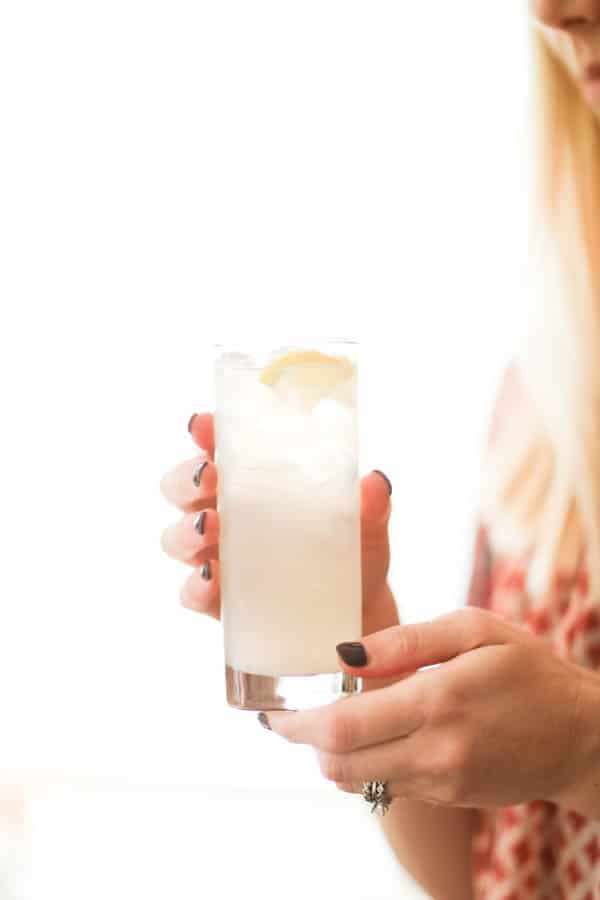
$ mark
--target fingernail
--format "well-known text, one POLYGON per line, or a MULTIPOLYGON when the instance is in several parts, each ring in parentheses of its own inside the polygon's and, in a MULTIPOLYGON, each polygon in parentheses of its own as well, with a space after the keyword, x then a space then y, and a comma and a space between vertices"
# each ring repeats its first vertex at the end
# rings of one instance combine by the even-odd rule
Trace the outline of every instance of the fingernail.
POLYGON ((202 510, 199 514, 194 521, 194 528, 199 535, 204 535, 205 528, 206 510, 202 510))
POLYGON ((272 729, 269 723, 267 715, 263 712, 260 712, 257 717, 260 724, 266 729, 272 732, 272 729))
POLYGON ((392 495, 392 484, 389 478, 380 470, 372 470, 383 477, 387 484, 390 496, 392 495))
POLYGON ((197 415, 195 412, 190 418, 188 424, 187 429, 188 427, 188 431, 191 435, 193 423, 197 415))
POLYGON ((358 642, 348 642, 339 644, 336 648, 337 652, 343 661, 348 665, 354 667, 364 667, 367 663, 367 656, 366 651, 362 643, 358 642))
POLYGON ((209 561, 204 563, 201 569, 201 577, 207 581, 211 580, 212 575, 211 566, 209 561))
POLYGON ((202 475, 203 472, 209 461, 205 461, 196 466, 193 473, 193 482, 196 487, 199 487, 202 475))

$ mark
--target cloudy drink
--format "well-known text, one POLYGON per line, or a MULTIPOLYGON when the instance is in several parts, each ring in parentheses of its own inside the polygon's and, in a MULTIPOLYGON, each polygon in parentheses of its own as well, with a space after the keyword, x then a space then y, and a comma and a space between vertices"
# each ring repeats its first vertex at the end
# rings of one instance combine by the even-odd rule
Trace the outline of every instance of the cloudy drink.
POLYGON ((301 708, 328 702, 357 688, 356 680, 341 675, 335 647, 338 642, 361 638, 360 504, 359 491, 355 345, 327 343, 245 353, 219 347, 216 366, 216 459, 219 477, 220 571, 228 702, 246 709, 301 708))

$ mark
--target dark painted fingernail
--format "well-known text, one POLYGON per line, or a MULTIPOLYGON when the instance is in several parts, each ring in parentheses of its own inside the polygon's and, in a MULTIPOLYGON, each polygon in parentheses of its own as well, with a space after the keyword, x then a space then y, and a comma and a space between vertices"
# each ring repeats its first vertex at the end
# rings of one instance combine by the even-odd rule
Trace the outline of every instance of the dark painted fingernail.
POLYGON ((194 421, 198 414, 194 413, 190 418, 188 424, 188 432, 191 434, 194 421))
POLYGON ((372 470, 383 477, 387 484, 390 496, 392 495, 392 484, 389 478, 380 470, 372 470))
POLYGON ((199 535, 204 535, 205 530, 206 510, 202 510, 199 514, 194 521, 194 528, 199 535))
POLYGON ((204 469, 208 465, 208 461, 204 461, 197 466, 194 470, 193 475, 193 482, 196 487, 199 487, 204 469))
POLYGON ((367 656, 366 651, 362 643, 358 642, 348 642, 339 644, 336 648, 337 652, 343 661, 348 665, 354 667, 364 667, 367 663, 367 656))
POLYGON ((269 723, 267 715, 263 712, 260 712, 257 717, 260 724, 266 729, 272 732, 272 729, 269 723))
POLYGON ((209 561, 204 563, 201 569, 201 576, 205 581, 210 581, 212 577, 212 573, 211 566, 209 561))

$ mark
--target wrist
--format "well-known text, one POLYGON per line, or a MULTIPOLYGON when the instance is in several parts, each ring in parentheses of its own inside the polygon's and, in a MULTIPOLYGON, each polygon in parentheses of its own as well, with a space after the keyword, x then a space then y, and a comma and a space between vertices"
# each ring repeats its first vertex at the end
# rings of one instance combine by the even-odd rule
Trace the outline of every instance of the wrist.
POLYGON ((591 818, 600 820, 600 677, 595 673, 573 665, 573 678, 577 679, 575 693, 576 701, 574 709, 573 734, 568 751, 569 755, 567 762, 568 773, 565 779, 565 785, 552 800, 561 806, 591 818))

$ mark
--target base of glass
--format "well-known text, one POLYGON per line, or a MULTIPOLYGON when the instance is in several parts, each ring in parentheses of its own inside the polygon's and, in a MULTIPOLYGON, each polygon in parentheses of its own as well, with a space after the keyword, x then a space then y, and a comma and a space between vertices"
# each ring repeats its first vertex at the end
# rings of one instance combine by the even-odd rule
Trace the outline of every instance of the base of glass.
POLYGON ((318 675, 292 676, 267 676, 245 673, 226 666, 226 677, 227 699, 229 705, 241 710, 296 710, 307 709, 328 704, 343 697, 360 692, 362 684, 361 678, 341 672, 318 675))

